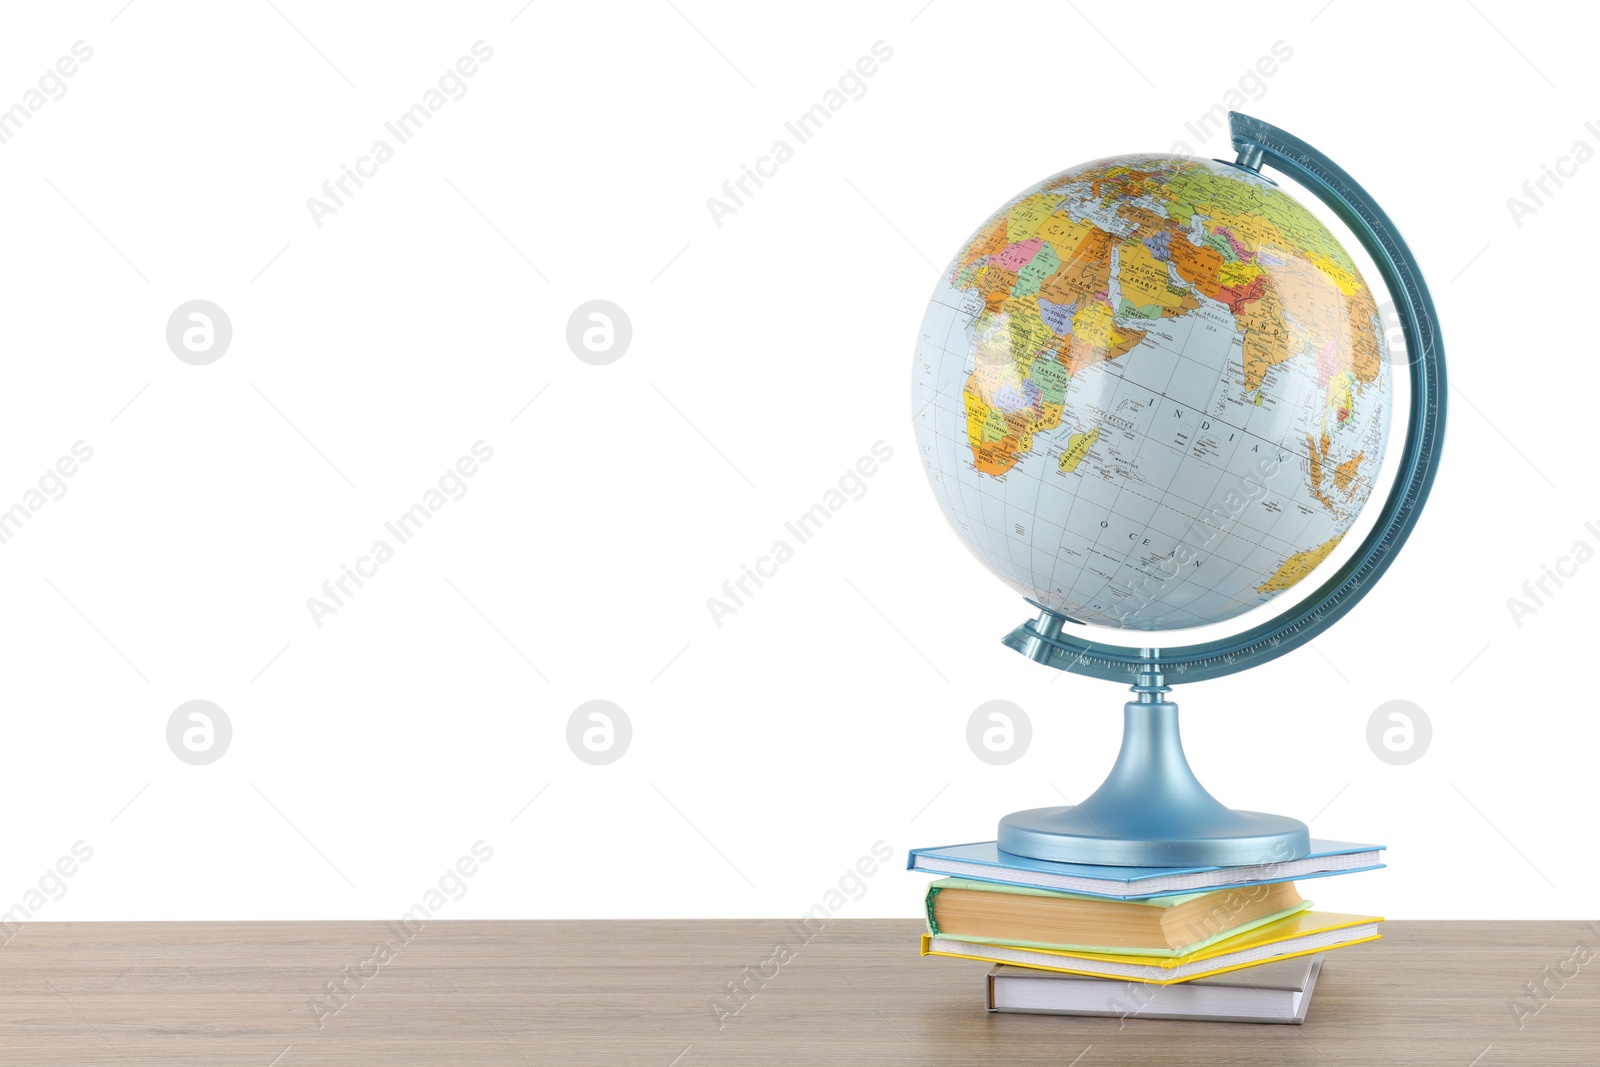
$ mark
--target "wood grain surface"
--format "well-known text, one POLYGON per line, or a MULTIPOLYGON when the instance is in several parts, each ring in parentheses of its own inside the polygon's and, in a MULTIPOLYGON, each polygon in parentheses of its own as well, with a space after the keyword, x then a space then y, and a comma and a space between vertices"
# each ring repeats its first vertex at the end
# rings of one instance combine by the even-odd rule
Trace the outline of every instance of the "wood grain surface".
POLYGON ((805 940, 785 921, 495 921, 430 923, 403 939, 382 922, 82 923, 24 925, 0 951, 0 1064, 47 1065, 418 1065, 623 1064, 644 1067, 779 1064, 955 1065, 1033 1063, 1083 1067, 1116 1064, 1312 1065, 1405 1064, 1469 1067, 1600 1063, 1600 925, 1575 922, 1391 922, 1382 941, 1329 953, 1304 1027, 985 1014, 980 1006, 986 964, 918 956, 916 921, 840 919, 805 940), (330 982, 344 982, 343 1005, 324 994, 330 982), (730 998, 727 984, 742 979, 748 995, 730 998))

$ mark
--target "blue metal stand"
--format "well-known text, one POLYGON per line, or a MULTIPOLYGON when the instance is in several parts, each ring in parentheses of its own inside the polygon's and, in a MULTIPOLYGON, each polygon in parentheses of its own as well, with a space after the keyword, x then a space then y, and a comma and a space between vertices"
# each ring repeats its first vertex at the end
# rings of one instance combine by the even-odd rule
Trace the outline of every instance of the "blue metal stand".
POLYGON ((1193 866, 1261 864, 1309 855, 1309 831, 1305 823, 1283 816, 1229 809, 1210 795, 1195 777, 1184 755, 1179 730, 1177 705, 1165 699, 1168 690, 1158 673, 1143 674, 1133 689, 1138 698, 1124 705, 1124 733, 1118 760, 1102 785, 1079 805, 1032 809, 1006 815, 999 824, 998 847, 1004 852, 1040 859, 1122 866, 1193 866))

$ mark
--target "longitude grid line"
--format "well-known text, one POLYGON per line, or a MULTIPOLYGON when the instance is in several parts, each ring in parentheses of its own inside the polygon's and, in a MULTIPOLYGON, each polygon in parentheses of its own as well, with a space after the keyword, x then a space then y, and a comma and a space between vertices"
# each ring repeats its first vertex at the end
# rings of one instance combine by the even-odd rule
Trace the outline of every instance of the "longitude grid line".
MULTIPOLYGON (((1072 492, 1061 524, 1062 538, 1072 529, 1071 522, 1074 513, 1084 498, 1080 489, 1076 487, 1072 492)), ((1060 551, 1062 544, 1058 543, 1051 569, 1050 582, 1053 587, 1056 583, 1057 573, 1063 562, 1060 551)), ((1076 599, 1076 579, 1082 576, 1084 568, 1079 565, 1074 581, 1068 584, 1069 588, 1066 595, 1076 599)), ((1069 376, 1068 385, 1069 390, 1077 374, 1069 376)), ((1090 371, 1092 367, 1079 372, 1090 371)))
MULTIPOLYGON (((1108 269, 1108 286, 1107 293, 1108 305, 1113 296, 1120 297, 1120 245, 1114 245, 1111 250, 1111 263, 1108 269)), ((1069 375, 1067 384, 1063 394, 1063 414, 1065 414, 1065 393, 1071 389, 1073 383, 1081 373, 1110 373, 1099 369, 1101 363, 1110 362, 1109 358, 1084 368, 1078 372, 1069 375)), ((1082 497, 1076 489, 1072 494, 1061 527, 1062 537, 1068 532, 1073 512, 1082 497)), ((1061 564, 1060 551, 1061 544, 1058 543, 1051 568, 1050 583, 1054 587, 1057 570, 1061 564)), ((1067 193, 1063 195, 1052 208, 1051 217, 1055 216, 1055 209, 1067 201, 1067 193)), ((1099 535, 1097 531, 1093 544, 1089 546, 1091 555, 1099 546, 1099 535)), ((1067 595, 1076 599, 1076 583, 1074 582, 1067 595)), ((1079 577, 1085 572, 1086 568, 1081 566, 1076 569, 1079 577)), ((1115 325, 1115 310, 1112 318, 1115 325)), ((1119 487, 1117 495, 1121 492, 1119 487)), ((1068 346, 1070 352, 1070 340, 1068 346)))
MULTIPOLYGON (((1082 492, 1076 488, 1072 493, 1062 524, 1063 537, 1071 528, 1072 517, 1080 502, 1084 500, 1082 492)), ((1067 583, 1069 587, 1066 595, 1077 601, 1077 579, 1081 578, 1085 567, 1079 566, 1073 582, 1067 583)), ((1062 564, 1060 553, 1060 547, 1058 543, 1055 560, 1052 565, 1050 579, 1052 586, 1056 584, 1057 571, 1062 564)), ((1078 375, 1074 374, 1069 377, 1067 389, 1071 388, 1072 382, 1078 375)), ((1084 369, 1078 373, 1094 371, 1092 366, 1084 369)), ((1095 502, 1096 507, 1101 506, 1095 502)))
MULTIPOLYGON (((1114 245, 1110 251, 1110 265, 1107 271, 1107 287, 1106 296, 1108 305, 1112 297, 1121 295, 1120 276, 1122 272, 1122 246, 1114 245)), ((1066 421, 1067 405, 1066 391, 1072 389, 1072 383, 1078 374, 1068 374, 1066 389, 1062 390, 1061 405, 1062 419, 1056 425, 1053 435, 1061 429, 1061 422, 1066 421)), ((1062 536, 1066 536, 1069 527, 1068 523, 1072 522, 1072 510, 1078 501, 1078 494, 1074 493, 1067 503, 1067 517, 1062 517, 1061 530, 1062 536)), ((1056 568, 1061 565, 1061 545, 1057 544, 1056 552, 1050 566, 1050 584, 1053 585, 1056 580, 1056 568)), ((1038 491, 1034 492, 1034 510, 1032 510, 1032 522, 1036 524, 1041 521, 1038 517, 1038 491)), ((1055 209, 1067 200, 1065 194, 1051 206, 1051 218, 1054 218, 1055 209)), ((1027 571, 1030 575, 1034 574, 1034 560, 1029 558, 1027 571)), ((1010 558, 1010 537, 1006 536, 1006 557, 1010 558)), ((1044 477, 1032 479, 1035 486, 1043 486, 1044 477)), ((1048 456, 1048 445, 1040 458, 1043 463, 1048 456)), ((1094 371, 1094 365, 1089 365, 1081 371, 1094 371)), ((1029 555, 1035 552, 1033 546, 1029 544, 1029 555)), ((1011 560, 1011 565, 1016 566, 1016 561, 1011 560)), ((1071 342, 1066 341, 1070 351, 1071 342)), ((1036 596, 1039 589, 1034 589, 1036 596)), ((1115 324, 1115 312, 1111 312, 1114 317, 1115 324)), ((1082 574, 1082 567, 1078 573, 1082 574)))
MULTIPOLYGON (((1141 526, 1141 532, 1135 539, 1135 543, 1149 533, 1149 520, 1141 524, 1138 519, 1118 511, 1117 506, 1125 495, 1143 496, 1133 492, 1123 485, 1119 485, 1112 503, 1108 508, 1108 513, 1141 526)), ((1177 358, 1173 360, 1162 388, 1155 391, 1156 395, 1166 399, 1166 390, 1170 389, 1184 356, 1181 349, 1174 353, 1177 358)), ((1142 468, 1145 448, 1153 442, 1149 430, 1138 436, 1138 444, 1135 456, 1135 465, 1142 468)), ((1127 375, 1129 367, 1125 366, 1120 385, 1125 389, 1130 387, 1149 392, 1148 388, 1141 383, 1129 381, 1127 375)), ((1176 481, 1182 462, 1181 458, 1174 466, 1173 472, 1162 492, 1163 496, 1170 494, 1172 483, 1176 481)), ((1093 596, 1097 596, 1112 585, 1109 577, 1093 596)), ((1161 505, 1159 498, 1151 497, 1151 502, 1157 506, 1152 509, 1152 517, 1161 505)), ((1131 358, 1143 344, 1142 341, 1126 354, 1131 358)), ((1122 554, 1121 566, 1127 567, 1127 554, 1122 554)), ((1153 404, 1147 406, 1146 410, 1154 410, 1160 406, 1153 404)), ((1098 535, 1095 540, 1095 548, 1101 548, 1098 535)), ((1154 429, 1153 415, 1150 430, 1154 429)), ((1151 331, 1144 331, 1147 338, 1151 331)), ((1164 347, 1156 344, 1157 349, 1164 347)), ((1175 406, 1179 402, 1172 400, 1175 406)))
MULTIPOLYGON (((1179 402, 1167 395, 1165 390, 1169 388, 1178 368, 1178 363, 1183 357, 1180 350, 1174 353, 1178 358, 1174 360, 1162 388, 1158 390, 1139 382, 1129 380, 1127 374, 1128 364, 1124 364, 1123 373, 1113 395, 1119 402, 1114 410, 1120 410, 1120 400, 1126 397, 1126 390, 1132 388, 1155 398, 1167 399, 1176 406, 1179 402)), ((1118 484, 1111 502, 1104 507, 1108 516, 1114 516, 1144 527, 1141 536, 1148 533, 1148 522, 1143 523, 1138 519, 1117 510, 1117 506, 1125 493, 1142 496, 1118 484)), ((1133 460, 1134 466, 1141 467, 1145 447, 1151 443, 1151 431, 1154 427, 1153 419, 1144 432, 1137 434, 1137 444, 1133 460)), ((1108 557, 1116 555, 1119 561, 1117 567, 1127 566, 1127 553, 1110 553, 1102 543, 1101 533, 1097 530, 1090 548, 1091 552, 1108 557)), ((1113 579, 1108 574, 1094 592, 1080 594, 1078 584, 1074 583, 1072 595, 1087 602, 1095 600, 1112 585, 1113 579)), ((1141 413, 1156 410, 1160 405, 1150 403, 1141 408, 1141 413)), ((1126 354, 1130 359, 1143 345, 1142 341, 1126 354)), ((1164 492, 1168 492, 1178 473, 1175 469, 1164 492)), ((1159 507, 1159 500, 1149 496, 1150 501, 1159 507)), ((1094 573, 1080 568, 1080 577, 1085 573, 1094 573)), ((1159 344, 1151 347, 1160 349, 1165 347, 1159 344)), ((1183 406, 1190 407, 1185 401, 1183 406)), ((1147 337, 1151 331, 1145 331, 1147 337)))
MULTIPOLYGON (((1061 524, 1061 536, 1056 546, 1049 579, 1052 588, 1056 583, 1056 574, 1062 564, 1061 553, 1062 542, 1070 529, 1072 516, 1078 504, 1082 499, 1080 491, 1074 487, 1067 504, 1067 509, 1061 524)), ((1066 396, 1078 374, 1069 374, 1067 382, 1063 390, 1063 417, 1066 413, 1066 396)), ((1068 194, 1064 193, 1051 207, 1051 218, 1054 218, 1061 205, 1067 202, 1068 194)), ((1070 354, 1070 339, 1066 344, 1070 354)), ((1082 574, 1081 566, 1077 573, 1082 574)), ((1070 588, 1068 594, 1072 595, 1070 588)))
MULTIPOLYGON (((1156 516, 1164 507, 1184 519, 1190 518, 1164 502, 1162 498, 1174 496, 1172 489, 1185 459, 1189 458, 1186 454, 1178 462, 1160 497, 1146 495, 1124 486, 1119 486, 1111 503, 1105 506, 1107 513, 1141 526, 1140 538, 1147 537, 1156 516), (1117 505, 1125 493, 1145 499, 1153 505, 1150 520, 1142 520, 1117 510, 1117 505)), ((1202 365, 1186 356, 1183 343, 1171 348, 1159 340, 1150 347, 1167 352, 1173 357, 1172 366, 1161 388, 1154 388, 1143 382, 1129 381, 1125 373, 1121 384, 1137 389, 1150 401, 1160 399, 1191 410, 1195 406, 1170 395, 1171 384, 1182 362, 1187 361, 1203 369, 1202 365)), ((1083 591, 1080 583, 1074 582, 1071 595, 1091 601, 1100 597, 1114 582, 1109 576, 1091 591, 1083 591)), ((1144 447, 1150 440, 1150 432, 1154 425, 1153 420, 1145 432, 1139 435, 1139 448, 1134 457, 1136 465, 1142 460, 1144 447)), ((1091 549, 1103 556, 1109 556, 1097 531, 1091 549)), ((1219 417, 1215 420, 1235 431, 1235 435, 1246 432, 1219 417)), ((1129 567, 1127 553, 1118 553, 1119 567, 1129 567)), ((1182 324, 1191 335, 1195 327, 1193 320, 1185 320, 1182 324)), ((1140 407, 1141 413, 1155 409, 1158 405, 1148 402, 1140 407)), ((1180 496, 1181 500, 1200 510, 1201 504, 1180 496)), ((1176 540, 1181 541, 1195 521, 1190 519, 1190 525, 1176 540)), ((1131 357, 1145 344, 1141 343, 1127 354, 1131 357)), ((1185 284, 1192 293, 1195 287, 1185 284)), ((1083 573, 1095 573, 1080 570, 1080 579, 1083 573)), ((1154 331, 1144 330, 1147 335, 1154 331)), ((1208 410, 1207 417, 1213 417, 1208 410)))
MULTIPOLYGON (((1162 513, 1171 513, 1187 524, 1182 531, 1174 533, 1162 530, 1155 531, 1160 538, 1172 538, 1175 544, 1183 544, 1198 520, 1165 502, 1174 497, 1190 505, 1197 511, 1205 511, 1203 503, 1192 501, 1175 492, 1172 487, 1186 463, 1195 462, 1217 473, 1219 483, 1239 449, 1249 440, 1260 440, 1255 435, 1235 428, 1233 449, 1227 462, 1220 465, 1211 464, 1186 452, 1178 460, 1171 479, 1163 490, 1161 498, 1152 497, 1124 488, 1119 491, 1119 499, 1124 492, 1150 501, 1154 506, 1149 520, 1142 523, 1139 538, 1148 538, 1162 513)), ((1206 592, 1215 596, 1219 588, 1240 571, 1236 564, 1235 570, 1207 586, 1206 592)), ((1184 610, 1181 617, 1196 625, 1208 621, 1191 610, 1184 610)), ((1108 512, 1132 523, 1140 523, 1140 519, 1117 510, 1114 505, 1108 512)), ((1134 568, 1125 555, 1120 563, 1123 568, 1135 569, 1138 573, 1148 575, 1144 568, 1134 568)), ((1203 416, 1220 422, 1225 426, 1232 426, 1207 409, 1203 416)), ((1179 403, 1163 390, 1155 394, 1172 401, 1175 405, 1179 403)), ((1102 592, 1112 583, 1108 582, 1095 592, 1102 592)), ((1182 621, 1174 617, 1171 622, 1177 624, 1182 621)), ((1238 598, 1228 597, 1229 602, 1236 602, 1238 598)), ((1179 356, 1180 360, 1195 361, 1179 356)), ((1186 404, 1191 410, 1195 406, 1186 404)))
MULTIPOLYGON (((1056 548, 1051 558, 1051 569, 1049 584, 1053 586, 1056 569, 1060 564, 1061 541, 1067 531, 1072 509, 1077 500, 1076 492, 1070 494, 1067 504, 1067 513, 1061 524, 1041 518, 1039 511, 1041 499, 1047 490, 1053 492, 1063 491, 1059 485, 1047 484, 1048 466, 1050 460, 1049 443, 1040 452, 1038 462, 1046 466, 1046 476, 1029 480, 1033 489, 1032 506, 1029 510, 1030 530, 1028 573, 1030 577, 1036 576, 1038 550, 1032 542, 1032 532, 1041 522, 1050 527, 1059 529, 1056 548)), ((1070 389, 1074 375, 1069 375, 1063 391, 1062 410, 1056 426, 1049 431, 1049 440, 1058 440, 1067 415, 1066 392, 1070 389)), ((1061 345, 1064 340, 1070 353, 1070 335, 1062 335, 1046 324, 1051 333, 1059 362, 1061 345)), ((1054 218, 1057 210, 1066 199, 1064 193, 1050 205, 1050 218, 1054 218)), ((1031 583, 1035 597, 1040 594, 1036 581, 1031 583)), ((1055 254, 1054 244, 1050 243, 1051 251, 1055 254)), ((1118 252, 1113 249, 1113 258, 1118 252)))

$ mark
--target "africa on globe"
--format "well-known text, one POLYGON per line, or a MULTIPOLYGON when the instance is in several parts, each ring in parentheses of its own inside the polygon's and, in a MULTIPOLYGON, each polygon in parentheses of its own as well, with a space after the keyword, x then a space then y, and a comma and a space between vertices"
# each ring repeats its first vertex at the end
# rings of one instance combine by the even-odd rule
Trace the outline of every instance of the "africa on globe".
POLYGON ((1143 631, 1178 629, 1229 620, 1292 588, 1335 550, 1369 497, 1382 460, 1392 403, 1388 353, 1376 298, 1349 253, 1318 219, 1269 179, 1227 163, 1159 155, 1130 155, 1094 161, 1055 175, 1007 202, 965 243, 941 278, 926 310, 917 349, 912 390, 919 453, 944 514, 980 561, 1035 603, 1077 622, 1143 631))

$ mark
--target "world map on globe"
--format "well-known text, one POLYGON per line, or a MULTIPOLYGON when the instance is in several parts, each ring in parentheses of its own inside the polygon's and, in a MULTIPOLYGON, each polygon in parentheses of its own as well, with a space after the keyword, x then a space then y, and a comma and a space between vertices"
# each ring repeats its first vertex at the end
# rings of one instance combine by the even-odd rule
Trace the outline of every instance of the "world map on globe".
POLYGON ((1386 443, 1392 399, 1387 342, 1376 299, 1350 255, 1319 219, 1269 179, 1220 162, 1156 155, 1130 155, 1095 161, 1053 176, 1010 200, 965 242, 936 287, 921 325, 912 384, 914 423, 923 465, 947 519, 981 561, 1026 597, 1076 622, 1144 631, 1178 629, 1226 621, 1292 588, 1335 550, 1370 495, 1386 443))

